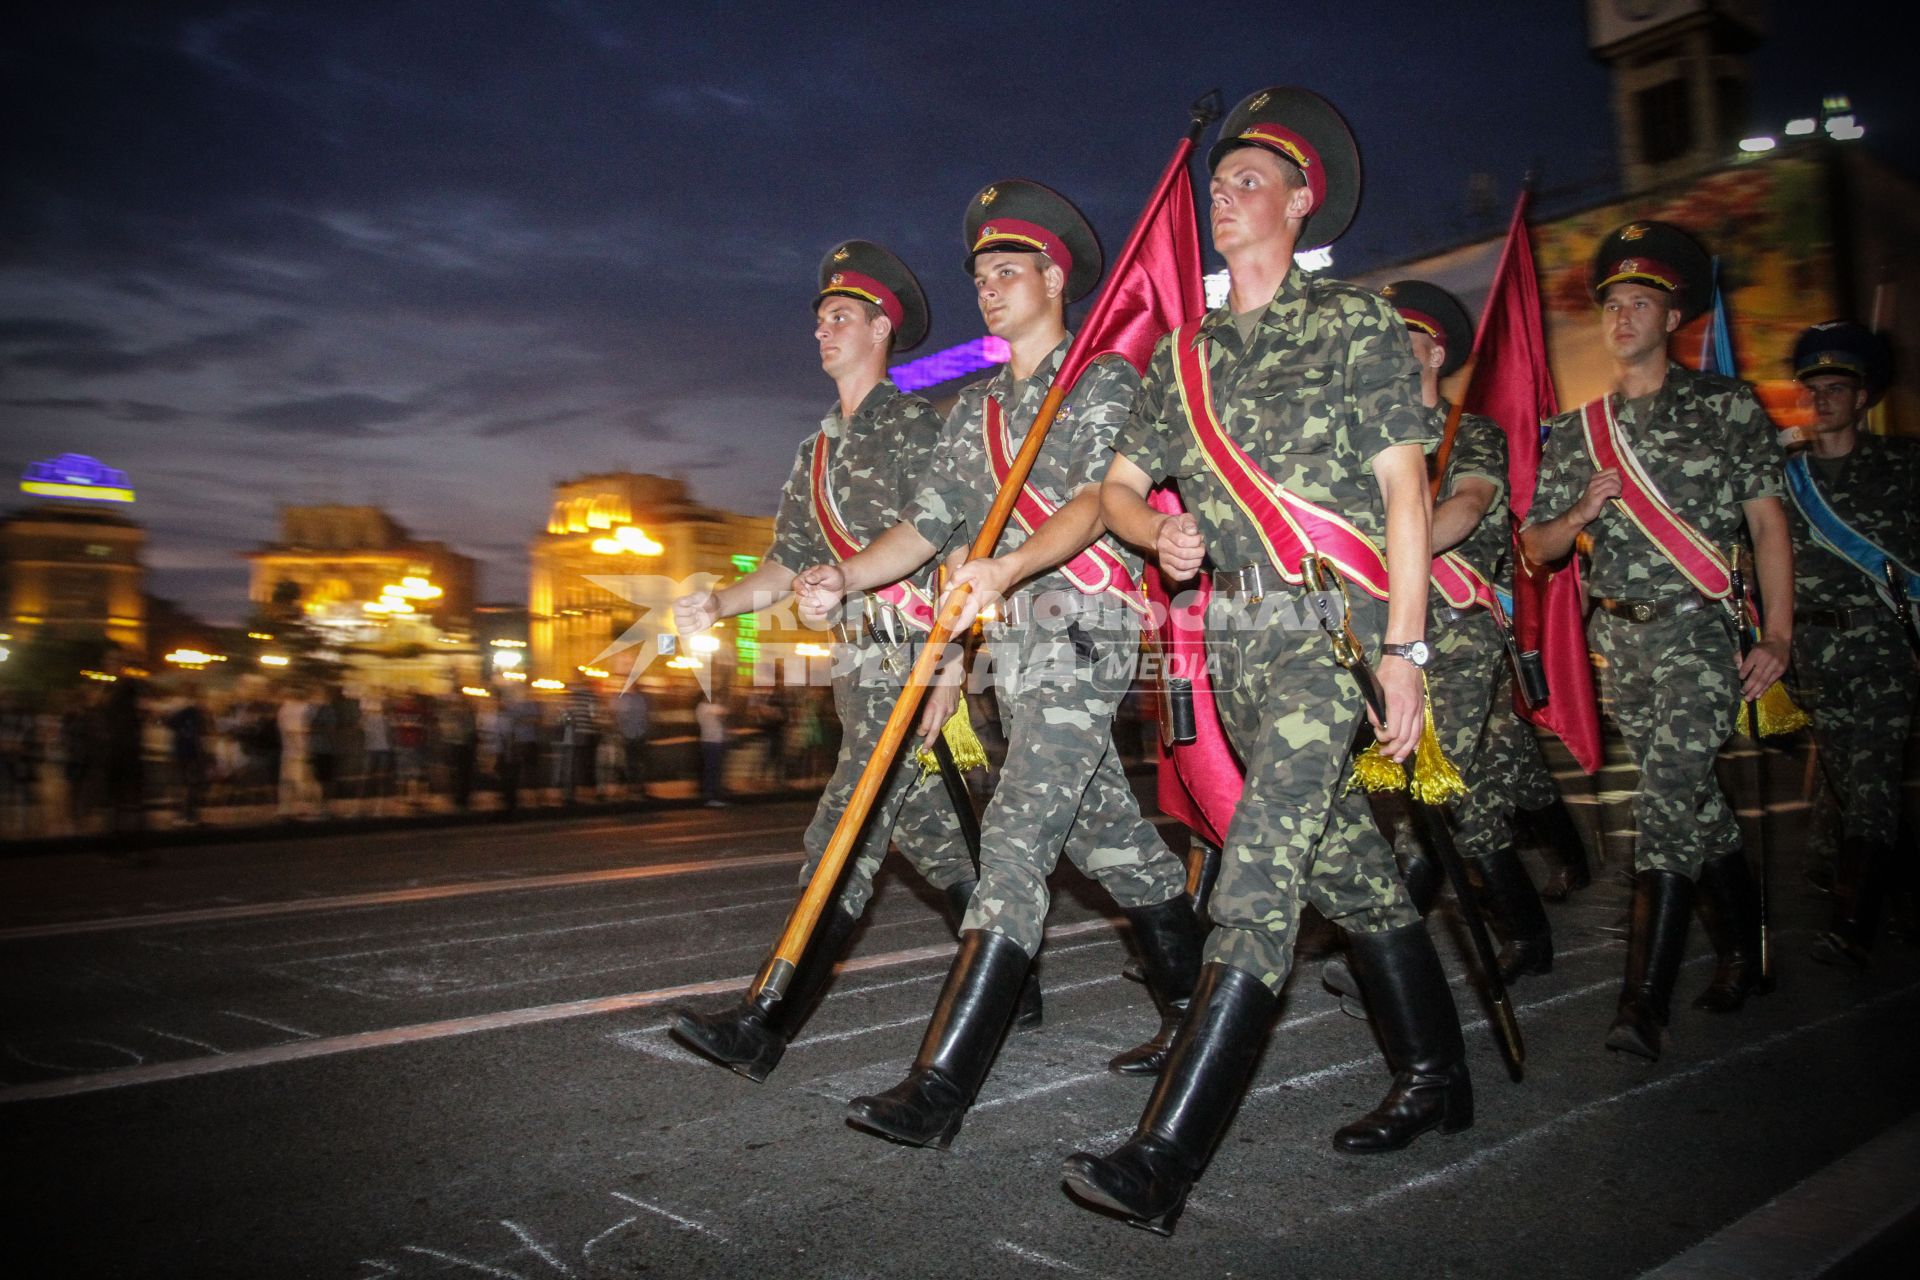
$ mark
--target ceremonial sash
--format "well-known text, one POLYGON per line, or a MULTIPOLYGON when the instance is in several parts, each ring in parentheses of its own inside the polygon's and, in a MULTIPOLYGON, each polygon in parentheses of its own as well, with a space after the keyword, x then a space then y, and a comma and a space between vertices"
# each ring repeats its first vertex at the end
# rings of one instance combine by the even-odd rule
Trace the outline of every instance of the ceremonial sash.
POLYGON ((1817 544, 1846 561, 1867 577, 1884 602, 1893 605, 1887 586, 1887 568, 1891 564, 1905 588, 1905 603, 1920 601, 1920 575, 1881 548, 1845 521, 1819 491, 1805 453, 1790 458, 1785 469, 1787 487, 1790 497, 1808 523, 1817 544))
MULTIPOLYGON (((863 549, 863 544, 849 532, 839 509, 829 479, 829 443, 824 430, 815 437, 810 464, 810 489, 814 516, 829 549, 837 561, 842 561, 863 549)), ((870 593, 894 605, 908 624, 923 632, 931 631, 934 621, 933 603, 927 594, 909 581, 903 580, 870 593)))
MULTIPOLYGON (((1123 561, 1098 539, 1058 568, 1078 590, 1087 596, 1109 592, 1143 615, 1146 611, 1146 604, 1123 561)), ((1011 471, 1015 450, 1010 437, 1003 408, 998 398, 990 394, 985 397, 983 428, 985 449, 996 487, 1003 487, 1011 471)), ((1015 499, 1012 515, 1029 537, 1058 509, 1029 482, 1022 485, 1015 499)))
POLYGON ((1496 620, 1504 615, 1494 607, 1496 590, 1489 580, 1457 553, 1449 551, 1433 558, 1429 580, 1450 607, 1461 610, 1477 606, 1485 608, 1496 620))
POLYGON ((1627 442, 1619 434, 1609 397, 1603 397, 1586 405, 1581 412, 1586 447, 1597 469, 1616 469, 1622 480, 1622 494, 1613 500, 1631 521, 1698 591, 1712 600, 1726 600, 1733 590, 1728 559, 1669 505, 1627 442))

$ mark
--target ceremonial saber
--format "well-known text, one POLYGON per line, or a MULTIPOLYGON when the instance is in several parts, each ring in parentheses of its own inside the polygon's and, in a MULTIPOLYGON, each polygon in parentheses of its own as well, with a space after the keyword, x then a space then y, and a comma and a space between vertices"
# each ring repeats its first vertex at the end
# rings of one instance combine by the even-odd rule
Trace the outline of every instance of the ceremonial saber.
MULTIPOLYGON (((1524 1077, 1525 1049, 1520 1028, 1498 966, 1497 956, 1466 871, 1443 814, 1416 797, 1410 780, 1406 799, 1420 837, 1448 877, 1484 977, 1487 996, 1493 1008, 1492 1024, 1497 1044, 1513 1081, 1518 1082, 1524 1077)), ((1353 672, 1369 712, 1384 726, 1386 718, 1383 697, 1363 651, 1347 629, 1345 617, 1334 618, 1336 592, 1327 588, 1325 575, 1333 571, 1323 557, 1314 556, 1305 567, 1313 589, 1308 599, 1324 630, 1334 642, 1336 661, 1353 672)))
MULTIPOLYGON (((1758 849, 1758 904, 1761 978, 1764 982, 1772 979, 1770 924, 1770 870, 1766 832, 1767 803, 1766 762, 1767 748, 1761 730, 1757 698, 1748 698, 1743 701, 1747 712, 1749 733, 1755 749, 1754 789, 1757 801, 1756 842, 1758 849)), ((1753 647, 1752 615, 1745 592, 1741 549, 1736 546, 1729 569, 1735 617, 1735 635, 1740 662, 1743 666, 1753 647)))
POLYGON ((978 876, 981 847, 981 833, 979 817, 963 775, 944 736, 935 739, 931 749, 937 763, 940 776, 955 812, 965 844, 978 876))
MULTIPOLYGON (((936 619, 809 883, 789 917, 778 943, 754 980, 747 1001, 767 1010, 782 998, 896 758, 973 589, 969 582, 943 595, 936 619)), ((1074 379, 1058 376, 1051 385, 968 554, 968 560, 991 556, 1074 379)), ((1216 93, 1191 108, 1191 124, 1155 188, 1156 197, 1184 167, 1203 130, 1217 114, 1216 93)), ((1123 278, 1134 261, 1157 209, 1151 201, 1136 223, 1108 278, 1123 278)), ((1091 356, 1081 349, 1100 327, 1096 322, 1111 293, 1104 294, 1062 361, 1062 375, 1081 369, 1091 356)))

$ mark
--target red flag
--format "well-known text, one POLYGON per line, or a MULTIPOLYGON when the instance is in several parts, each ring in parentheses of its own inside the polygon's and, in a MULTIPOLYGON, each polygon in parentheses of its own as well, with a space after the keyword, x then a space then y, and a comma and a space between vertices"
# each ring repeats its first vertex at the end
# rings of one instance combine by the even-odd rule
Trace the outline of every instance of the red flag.
POLYGON ((1090 363, 1104 354, 1119 354, 1144 375, 1157 340, 1205 308, 1197 219, 1187 163, 1195 143, 1191 134, 1179 145, 1111 270, 1108 281, 1066 355, 1057 379, 1070 386, 1090 363))
MULTIPOLYGON (((1541 422, 1559 412, 1547 359, 1539 289, 1525 218, 1531 192, 1521 192, 1476 335, 1477 362, 1462 402, 1466 410, 1491 418, 1502 427, 1508 439, 1510 504, 1517 529, 1531 508, 1541 459, 1541 422)), ((1602 763, 1599 715, 1583 624, 1583 593, 1575 557, 1557 571, 1529 570, 1516 545, 1514 632, 1521 649, 1539 649, 1552 693, 1548 704, 1534 711, 1521 707, 1522 715, 1559 736, 1585 772, 1594 773, 1602 763)))
MULTIPOLYGON (((1161 337, 1206 308, 1197 218, 1188 165, 1195 138, 1189 134, 1171 158, 1114 265, 1109 279, 1063 362, 1058 378, 1069 385, 1095 358, 1118 353, 1143 374, 1161 337)), ((1143 576, 1143 585, 1162 620, 1157 630, 1159 658, 1193 680, 1198 739, 1192 744, 1171 748, 1159 743, 1158 800, 1160 809, 1214 844, 1220 844, 1242 790, 1241 772, 1219 722, 1204 668, 1204 578, 1197 598, 1202 608, 1171 609, 1171 591, 1151 564, 1143 576)), ((1156 510, 1183 511, 1176 493, 1162 488, 1149 497, 1156 510)))

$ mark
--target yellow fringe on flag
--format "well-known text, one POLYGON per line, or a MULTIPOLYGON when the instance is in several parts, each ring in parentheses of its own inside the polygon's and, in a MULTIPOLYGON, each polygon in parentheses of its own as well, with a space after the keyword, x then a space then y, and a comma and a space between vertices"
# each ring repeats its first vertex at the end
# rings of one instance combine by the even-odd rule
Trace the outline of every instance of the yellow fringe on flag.
MULTIPOLYGON (((964 696, 942 729, 942 735, 950 750, 959 769, 963 772, 986 768, 989 762, 986 751, 971 725, 964 696)), ((938 760, 930 749, 922 747, 915 753, 923 778, 937 773, 939 768, 938 760)))
MULTIPOLYGON (((1760 735, 1768 737, 1793 733, 1811 724, 1810 717, 1794 703, 1782 684, 1776 681, 1765 690, 1755 704, 1758 714, 1760 735)), ((1737 726, 1738 732, 1751 738, 1754 734, 1747 705, 1743 700, 1739 708, 1737 726)))
MULTIPOLYGON (((1448 759, 1440 745, 1432 710, 1432 703, 1423 672, 1424 709, 1422 735, 1414 753, 1411 790, 1413 798, 1425 804, 1442 805, 1466 794, 1467 789, 1457 767, 1448 759)), ((1371 793, 1408 789, 1407 772, 1403 766, 1387 757, 1376 742, 1356 758, 1347 786, 1371 793)))

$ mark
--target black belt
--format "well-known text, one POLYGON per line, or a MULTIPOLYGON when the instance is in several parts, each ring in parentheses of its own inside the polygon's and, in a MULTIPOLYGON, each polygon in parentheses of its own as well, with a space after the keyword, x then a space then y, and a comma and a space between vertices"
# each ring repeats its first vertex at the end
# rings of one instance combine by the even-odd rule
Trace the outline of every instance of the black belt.
POLYGON ((1456 608, 1442 604, 1431 606, 1429 611, 1432 616, 1441 621, 1451 623, 1457 623, 1467 620, 1477 613, 1484 611, 1477 605, 1464 608, 1456 608))
POLYGON ((1596 600, 1597 605, 1610 614, 1637 623, 1646 623, 1657 619, 1675 616, 1707 607, 1708 601, 1698 594, 1686 593, 1650 599, 1603 597, 1596 600))
POLYGON ((1844 630, 1867 626, 1887 616, 1883 609, 1868 607, 1854 607, 1840 610, 1796 610, 1795 617, 1797 621, 1820 627, 1844 630))

